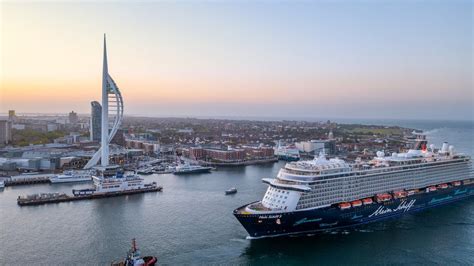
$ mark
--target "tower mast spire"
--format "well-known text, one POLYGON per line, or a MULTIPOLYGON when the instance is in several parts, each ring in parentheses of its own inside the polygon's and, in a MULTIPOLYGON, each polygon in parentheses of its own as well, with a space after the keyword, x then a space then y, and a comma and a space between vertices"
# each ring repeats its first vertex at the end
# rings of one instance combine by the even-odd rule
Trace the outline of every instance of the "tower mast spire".
POLYGON ((108 75, 109 77, 108 70, 107 56, 106 43, 106 36, 104 33, 104 40, 103 63, 102 87, 102 112, 101 135, 101 146, 102 150, 101 157, 101 166, 108 166, 109 160, 109 149, 108 136, 109 132, 108 127, 108 75))
POLYGON ((116 84, 108 72, 107 52, 106 43, 106 37, 104 33, 103 56, 102 90, 101 135, 101 147, 92 157, 84 167, 84 169, 88 169, 98 164, 99 160, 101 161, 101 166, 105 167, 109 166, 109 144, 121 126, 123 118, 123 114, 124 102, 120 91, 116 84), (109 118, 112 118, 111 123, 109 129, 109 118), (109 117, 109 110, 112 115, 113 116, 109 117))

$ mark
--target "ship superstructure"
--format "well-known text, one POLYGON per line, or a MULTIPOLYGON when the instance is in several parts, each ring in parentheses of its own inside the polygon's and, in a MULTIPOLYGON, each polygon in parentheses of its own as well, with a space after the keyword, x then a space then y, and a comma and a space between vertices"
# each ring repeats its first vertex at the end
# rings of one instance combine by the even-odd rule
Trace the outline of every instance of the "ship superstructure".
MULTIPOLYGON (((474 191, 472 187, 473 173, 470 156, 456 153, 453 147, 445 143, 439 151, 432 145, 428 149, 425 135, 418 134, 413 148, 403 153, 394 153, 387 156, 382 151, 378 152, 376 157, 369 161, 358 160, 354 163, 350 164, 339 158, 327 159, 323 153, 311 161, 288 162, 279 172, 276 178, 264 178, 263 182, 269 185, 267 190, 262 200, 247 205, 235 210, 234 214, 244 226, 252 237, 323 230, 329 228, 336 228, 344 224, 348 226, 370 221, 370 211, 376 211, 378 206, 384 206, 391 203, 398 204, 417 198, 413 204, 422 202, 420 195, 431 197, 437 193, 450 191, 454 188, 458 189, 462 187, 469 189, 458 196, 472 195, 474 191), (315 226, 298 229, 298 224, 286 228, 282 226, 282 217, 296 217, 307 212, 310 217, 319 216, 312 222, 315 226), (270 231, 265 228, 255 229, 262 225, 263 220, 252 221, 249 225, 247 217, 273 216, 278 217, 277 230, 272 227, 270 231), (358 213, 355 217, 361 216, 348 223, 338 214, 354 211, 360 211, 364 209, 367 213, 358 213), (329 210, 339 210, 321 224, 326 225, 322 227, 316 221, 327 215, 329 210), (257 227, 252 226, 253 221, 257 227)), ((455 195, 445 201, 456 199, 455 195)), ((416 209, 416 205, 409 208, 416 209)), ((378 219, 382 215, 375 215, 378 219)))
POLYGON ((69 171, 65 171, 61 174, 54 176, 49 179, 51 183, 65 183, 78 182, 82 182, 91 181, 91 172, 86 170, 79 171, 75 171, 71 170, 69 171))
POLYGON ((279 160, 290 161, 298 161, 300 158, 299 150, 293 145, 282 146, 280 141, 279 140, 278 145, 275 149, 275 153, 274 153, 278 158, 279 160))
POLYGON ((179 163, 175 168, 174 174, 179 175, 184 174, 203 173, 209 173, 212 169, 212 167, 208 167, 199 165, 190 164, 190 163, 186 161, 185 163, 179 163))

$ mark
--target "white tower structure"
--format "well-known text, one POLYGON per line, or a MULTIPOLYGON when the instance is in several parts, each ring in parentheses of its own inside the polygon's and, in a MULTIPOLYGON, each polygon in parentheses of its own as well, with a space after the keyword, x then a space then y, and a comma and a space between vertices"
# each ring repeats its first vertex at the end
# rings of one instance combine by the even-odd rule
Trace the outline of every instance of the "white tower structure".
POLYGON ((100 158, 101 162, 101 166, 106 167, 109 163, 109 145, 114 136, 121 125, 123 118, 123 100, 119 89, 111 77, 108 72, 107 54, 106 45, 106 39, 104 34, 103 72, 102 79, 102 110, 101 133, 101 147, 93 156, 83 169, 88 169, 96 165, 100 158), (112 118, 113 123, 109 125, 109 118, 112 118))

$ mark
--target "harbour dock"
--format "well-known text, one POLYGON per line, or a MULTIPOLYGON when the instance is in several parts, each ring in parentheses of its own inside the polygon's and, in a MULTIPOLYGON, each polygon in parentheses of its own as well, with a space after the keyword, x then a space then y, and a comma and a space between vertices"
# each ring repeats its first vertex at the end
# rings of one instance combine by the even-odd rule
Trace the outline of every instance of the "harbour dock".
POLYGON ((6 188, 8 186, 24 185, 39 184, 50 183, 50 177, 55 175, 53 175, 47 174, 49 175, 45 175, 25 176, 18 176, 7 178, 4 180, 6 188))
POLYGON ((101 193, 97 193, 85 195, 73 196, 75 195, 68 195, 64 193, 44 193, 25 196, 18 196, 17 201, 18 206, 25 206, 40 205, 54 203, 66 202, 82 200, 86 200, 103 198, 120 196, 153 192, 161 192, 163 188, 160 186, 150 186, 142 189, 138 189, 126 191, 113 192, 101 193))

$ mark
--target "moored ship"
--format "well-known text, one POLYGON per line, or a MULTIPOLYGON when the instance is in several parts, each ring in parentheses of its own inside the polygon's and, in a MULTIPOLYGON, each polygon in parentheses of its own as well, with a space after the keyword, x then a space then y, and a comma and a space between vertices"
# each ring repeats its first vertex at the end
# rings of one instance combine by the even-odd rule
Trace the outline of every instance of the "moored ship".
POLYGON ((66 171, 61 174, 51 177, 49 179, 51 183, 65 183, 78 182, 82 182, 91 181, 92 177, 90 171, 66 171))
POLYGON ((293 145, 291 146, 282 146, 281 143, 280 141, 275 149, 275 156, 277 156, 279 160, 288 161, 298 161, 300 158, 299 150, 293 145))
POLYGON ((193 165, 187 162, 183 163, 185 164, 178 164, 175 169, 174 174, 179 175, 185 174, 202 173, 209 173, 212 169, 212 167, 208 167, 199 165, 193 165))
POLYGON ((425 135, 418 134, 414 148, 406 152, 387 156, 382 152, 378 152, 375 158, 366 162, 358 160, 352 165, 338 158, 327 160, 323 154, 313 160, 287 163, 274 179, 263 179, 269 186, 262 200, 237 208, 233 213, 249 234, 249 238, 256 238, 297 234, 309 234, 352 227, 399 216, 403 214, 415 212, 442 205, 474 196, 474 182, 471 157, 456 153, 453 147, 444 142, 442 149, 435 149, 433 145, 428 149, 425 135))
POLYGON ((145 184, 143 178, 136 174, 132 172, 128 173, 122 170, 120 166, 116 165, 111 165, 104 167, 96 167, 96 174, 92 176, 94 187, 86 189, 73 189, 73 195, 77 196, 94 194, 98 194, 117 193, 131 191, 135 190, 139 191, 148 187, 149 187, 155 183, 145 184))

